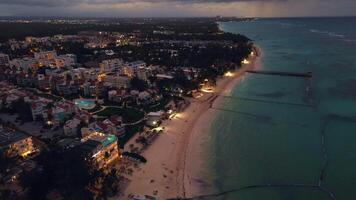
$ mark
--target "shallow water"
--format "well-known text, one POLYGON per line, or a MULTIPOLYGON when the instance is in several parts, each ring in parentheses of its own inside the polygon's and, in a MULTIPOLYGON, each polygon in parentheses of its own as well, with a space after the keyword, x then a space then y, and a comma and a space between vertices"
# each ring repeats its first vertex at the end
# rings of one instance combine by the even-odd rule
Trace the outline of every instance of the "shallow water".
POLYGON ((263 51, 262 70, 274 70, 287 72, 312 72, 314 77, 310 80, 305 78, 270 75, 247 74, 233 90, 229 97, 223 97, 223 103, 214 107, 218 112, 215 121, 211 126, 210 141, 205 145, 207 166, 203 178, 215 187, 205 188, 204 194, 216 193, 233 190, 229 193, 213 197, 209 199, 274 199, 302 200, 307 199, 333 199, 352 200, 356 199, 356 162, 356 27, 356 18, 297 18, 295 19, 263 19, 253 22, 229 22, 220 24, 221 29, 228 32, 244 34, 253 40, 263 51))

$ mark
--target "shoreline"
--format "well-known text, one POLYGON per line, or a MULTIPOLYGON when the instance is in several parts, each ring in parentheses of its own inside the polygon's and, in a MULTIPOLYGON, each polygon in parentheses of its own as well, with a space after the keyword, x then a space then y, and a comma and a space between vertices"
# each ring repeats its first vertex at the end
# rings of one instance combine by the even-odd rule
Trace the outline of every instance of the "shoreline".
MULTIPOLYGON (((204 190, 211 186, 202 180, 200 180, 202 173, 202 167, 204 167, 204 155, 202 155, 204 150, 202 147, 205 141, 209 139, 210 126, 214 121, 217 117, 218 111, 213 109, 208 109, 197 121, 194 126, 191 132, 190 139, 187 145, 187 152, 191 153, 186 155, 186 163, 191 163, 185 165, 185 172, 182 185, 183 184, 185 189, 184 193, 185 197, 190 198, 201 194, 204 190), (209 134, 202 135, 204 132, 209 134)), ((231 79, 223 77, 222 79, 219 79, 217 86, 217 90, 214 94, 217 98, 210 105, 218 107, 223 103, 221 98, 218 97, 219 95, 230 96, 233 89, 244 77, 247 70, 258 69, 261 67, 261 63, 260 63, 263 53, 259 47, 255 45, 255 51, 258 53, 249 60, 251 63, 242 67, 234 72, 234 77, 231 79)))
POLYGON ((197 194, 200 187, 192 178, 197 174, 196 169, 199 173, 199 166, 203 160, 199 154, 199 149, 194 149, 199 147, 201 143, 199 138, 203 137, 202 133, 215 118, 215 110, 209 108, 213 105, 221 103, 218 96, 222 94, 228 95, 235 86, 241 79, 246 71, 258 67, 262 52, 256 45, 254 50, 258 54, 249 59, 250 64, 245 64, 233 72, 234 77, 222 77, 217 80, 217 84, 213 93, 205 93, 204 96, 198 99, 191 99, 191 104, 187 107, 183 113, 179 113, 174 119, 164 121, 161 126, 165 127, 164 133, 157 138, 143 154, 148 161, 147 163, 138 167, 130 178, 131 182, 124 192, 124 200, 130 194, 152 195, 157 191, 156 199, 164 199, 182 197, 189 197, 197 194))

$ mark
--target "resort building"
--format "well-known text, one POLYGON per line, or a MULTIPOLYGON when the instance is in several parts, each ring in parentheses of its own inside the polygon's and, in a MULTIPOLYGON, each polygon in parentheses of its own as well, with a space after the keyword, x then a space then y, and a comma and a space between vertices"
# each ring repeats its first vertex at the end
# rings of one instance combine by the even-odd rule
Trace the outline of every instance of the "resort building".
POLYGON ((73 119, 66 121, 63 127, 64 134, 67 135, 76 135, 78 130, 78 128, 81 123, 80 119, 74 118, 73 119))
POLYGON ((108 86, 113 87, 118 89, 123 88, 129 88, 130 84, 130 82, 131 78, 127 76, 118 76, 114 74, 112 75, 106 75, 104 79, 105 85, 108 86))
POLYGON ((118 146, 118 141, 116 136, 99 132, 93 130, 87 129, 82 129, 83 138, 82 139, 82 144, 78 146, 81 153, 88 161, 90 161, 94 168, 98 169, 102 169, 113 163, 119 160, 120 154, 118 146))
POLYGON ((5 156, 11 157, 20 156, 25 157, 31 153, 35 150, 33 145, 32 138, 31 136, 28 136, 21 132, 14 132, 5 130, 1 128, 0 131, 0 149, 2 149, 5 154, 5 156))
POLYGON ((122 73, 123 75, 130 76, 130 77, 136 75, 137 75, 139 69, 142 68, 146 68, 146 63, 142 61, 137 61, 133 62, 127 63, 123 66, 122 73))
POLYGON ((121 117, 117 116, 113 116, 103 121, 97 121, 90 124, 89 127, 90 128, 99 132, 104 132, 108 134, 114 135, 118 137, 123 137, 125 134, 125 129, 122 123, 122 121, 121 117))
POLYGON ((100 68, 100 70, 102 73, 106 73, 114 71, 115 69, 119 69, 123 64, 124 63, 122 59, 113 59, 109 60, 103 60, 102 63, 99 64, 100 68))

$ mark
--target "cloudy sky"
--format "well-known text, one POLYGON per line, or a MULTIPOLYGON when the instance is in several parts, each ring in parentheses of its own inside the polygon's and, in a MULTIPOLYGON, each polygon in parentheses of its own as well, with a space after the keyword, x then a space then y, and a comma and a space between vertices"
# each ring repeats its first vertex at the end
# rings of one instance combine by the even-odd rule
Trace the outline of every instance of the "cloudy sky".
POLYGON ((345 16, 356 15, 356 0, 0 0, 0 16, 62 16, 103 17, 173 17, 196 16, 214 16, 218 15, 227 16, 270 17, 301 16, 345 16))

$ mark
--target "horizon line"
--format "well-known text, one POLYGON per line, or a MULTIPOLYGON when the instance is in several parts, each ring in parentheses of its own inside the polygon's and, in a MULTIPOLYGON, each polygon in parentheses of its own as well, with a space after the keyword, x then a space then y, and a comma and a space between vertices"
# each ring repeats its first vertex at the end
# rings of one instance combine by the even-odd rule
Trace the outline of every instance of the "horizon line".
POLYGON ((261 17, 233 16, 223 16, 217 15, 215 16, 154 16, 148 17, 150 16, 144 17, 146 16, 136 17, 112 16, 59 16, 0 16, 0 18, 52 18, 73 19, 171 19, 178 18, 182 19, 187 18, 185 19, 198 18, 218 18, 216 17, 227 18, 247 19, 256 18, 262 19, 279 18, 335 18, 352 17, 356 17, 356 15, 341 15, 319 16, 277 16, 265 17, 261 17))

